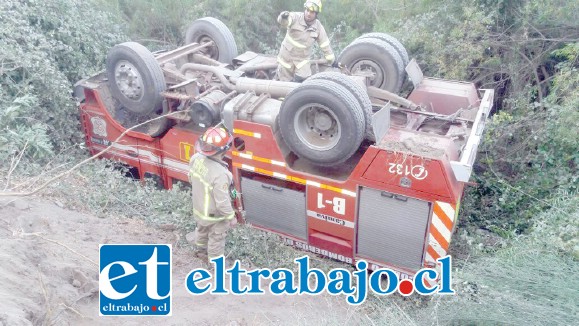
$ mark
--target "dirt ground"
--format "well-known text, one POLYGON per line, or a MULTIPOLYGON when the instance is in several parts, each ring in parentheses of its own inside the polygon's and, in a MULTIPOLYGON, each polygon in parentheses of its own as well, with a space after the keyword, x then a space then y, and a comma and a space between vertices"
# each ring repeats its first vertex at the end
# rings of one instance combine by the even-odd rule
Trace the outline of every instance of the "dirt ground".
POLYGON ((216 325, 321 325, 354 324, 356 308, 349 306, 342 297, 335 297, 325 294, 317 296, 277 296, 272 294, 245 296, 228 295, 224 296, 206 295, 193 297, 186 289, 184 283, 186 276, 192 269, 203 267, 203 263, 192 255, 191 249, 176 245, 177 235, 173 232, 153 228, 138 220, 108 218, 104 219, 66 209, 57 201, 34 197, 20 198, 0 198, 0 325, 216 325), (99 245, 109 243, 173 243, 173 312, 171 317, 100 317, 98 306, 98 251, 99 245))

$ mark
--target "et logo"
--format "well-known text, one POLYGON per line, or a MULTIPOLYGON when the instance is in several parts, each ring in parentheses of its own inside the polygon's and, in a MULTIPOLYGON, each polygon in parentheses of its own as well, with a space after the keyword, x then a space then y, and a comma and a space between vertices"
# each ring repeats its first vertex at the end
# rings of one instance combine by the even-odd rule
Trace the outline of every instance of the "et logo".
POLYGON ((170 316, 172 299, 172 276, 171 245, 163 244, 141 244, 137 245, 127 244, 108 244, 99 246, 99 315, 104 316, 129 316, 133 315, 154 316, 170 316))

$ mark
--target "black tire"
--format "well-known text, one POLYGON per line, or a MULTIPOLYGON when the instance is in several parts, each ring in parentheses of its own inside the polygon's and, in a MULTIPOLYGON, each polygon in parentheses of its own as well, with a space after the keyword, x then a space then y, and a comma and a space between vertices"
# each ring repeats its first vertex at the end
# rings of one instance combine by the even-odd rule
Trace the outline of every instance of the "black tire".
POLYGON ((281 134, 288 146, 297 156, 317 165, 327 166, 339 164, 350 158, 357 150, 364 136, 365 128, 364 113, 355 96, 343 86, 331 80, 315 79, 305 82, 290 92, 282 104, 280 111, 280 128, 281 134))
POLYGON ((150 51, 140 44, 133 42, 126 42, 115 46, 108 52, 106 63, 106 68, 111 94, 115 98, 129 111, 140 115, 146 115, 160 108, 163 100, 161 93, 166 89, 166 85, 163 73, 157 61, 150 51))
POLYGON ((237 47, 232 33, 224 23, 217 19, 210 17, 206 17, 194 21, 188 28, 186 32, 185 41, 186 44, 195 43, 203 44, 211 40, 214 41, 215 45, 206 49, 205 54, 213 59, 223 63, 231 64, 233 59, 238 55, 237 47))
POLYGON ((392 36, 388 34, 384 33, 374 33, 370 33, 364 34, 357 39, 371 38, 378 39, 386 42, 396 49, 400 56, 403 62, 403 66, 404 68, 408 65, 409 61, 409 56, 403 44, 399 40, 392 36))
POLYGON ((374 77, 370 81, 370 85, 379 88, 395 93, 399 92, 403 82, 403 71, 404 71, 402 59, 394 47, 387 43, 378 39, 370 38, 356 40, 346 47, 340 55, 338 61, 348 67, 353 74, 368 72, 374 73, 374 77))
POLYGON ((306 80, 305 84, 310 80, 321 79, 326 80, 330 80, 344 87, 354 95, 363 111, 365 120, 365 138, 375 142, 375 138, 372 127, 372 114, 373 114, 371 101, 365 88, 344 74, 337 72, 328 71, 315 74, 306 80))
MULTIPOLYGON (((164 134, 167 129, 171 126, 171 121, 168 117, 163 117, 149 123, 145 125, 146 128, 145 133, 152 137, 158 137, 164 134)), ((162 107, 150 114, 148 118, 151 119, 156 118, 162 115, 169 113, 168 107, 165 103, 162 107)))

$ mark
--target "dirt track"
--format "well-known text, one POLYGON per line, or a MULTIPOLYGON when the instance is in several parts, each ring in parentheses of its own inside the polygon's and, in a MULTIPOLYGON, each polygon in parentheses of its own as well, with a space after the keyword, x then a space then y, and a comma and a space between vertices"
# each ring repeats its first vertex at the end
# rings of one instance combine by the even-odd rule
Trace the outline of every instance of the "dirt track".
POLYGON ((309 325, 346 324, 353 322, 356 309, 347 305, 342 297, 333 297, 328 295, 312 296, 276 296, 271 294, 246 296, 217 296, 209 294, 195 297, 188 293, 184 285, 185 276, 194 268, 203 267, 202 262, 193 256, 190 249, 177 246, 177 234, 153 228, 139 220, 110 218, 104 219, 64 209, 59 202, 34 197, 30 198, 0 198, 0 287, 0 325, 121 325, 292 325, 309 325), (98 245, 107 243, 168 243, 173 245, 173 312, 171 317, 100 317, 98 311, 98 245))

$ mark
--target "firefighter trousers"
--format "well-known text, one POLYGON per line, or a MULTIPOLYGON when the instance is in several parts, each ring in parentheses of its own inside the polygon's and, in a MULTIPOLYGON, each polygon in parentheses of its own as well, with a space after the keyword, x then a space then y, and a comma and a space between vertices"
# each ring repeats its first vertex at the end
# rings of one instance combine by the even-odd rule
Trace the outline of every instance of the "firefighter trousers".
POLYGON ((289 69, 279 64, 277 70, 277 77, 279 81, 285 81, 302 82, 310 76, 311 76, 311 69, 309 63, 300 69, 298 69, 293 66, 289 69))
POLYGON ((208 257, 208 261, 219 256, 224 255, 224 251, 227 232, 230 227, 230 220, 225 220, 217 222, 209 223, 196 218, 197 225, 195 231, 195 235, 194 239, 196 247, 202 252, 206 251, 208 257))

